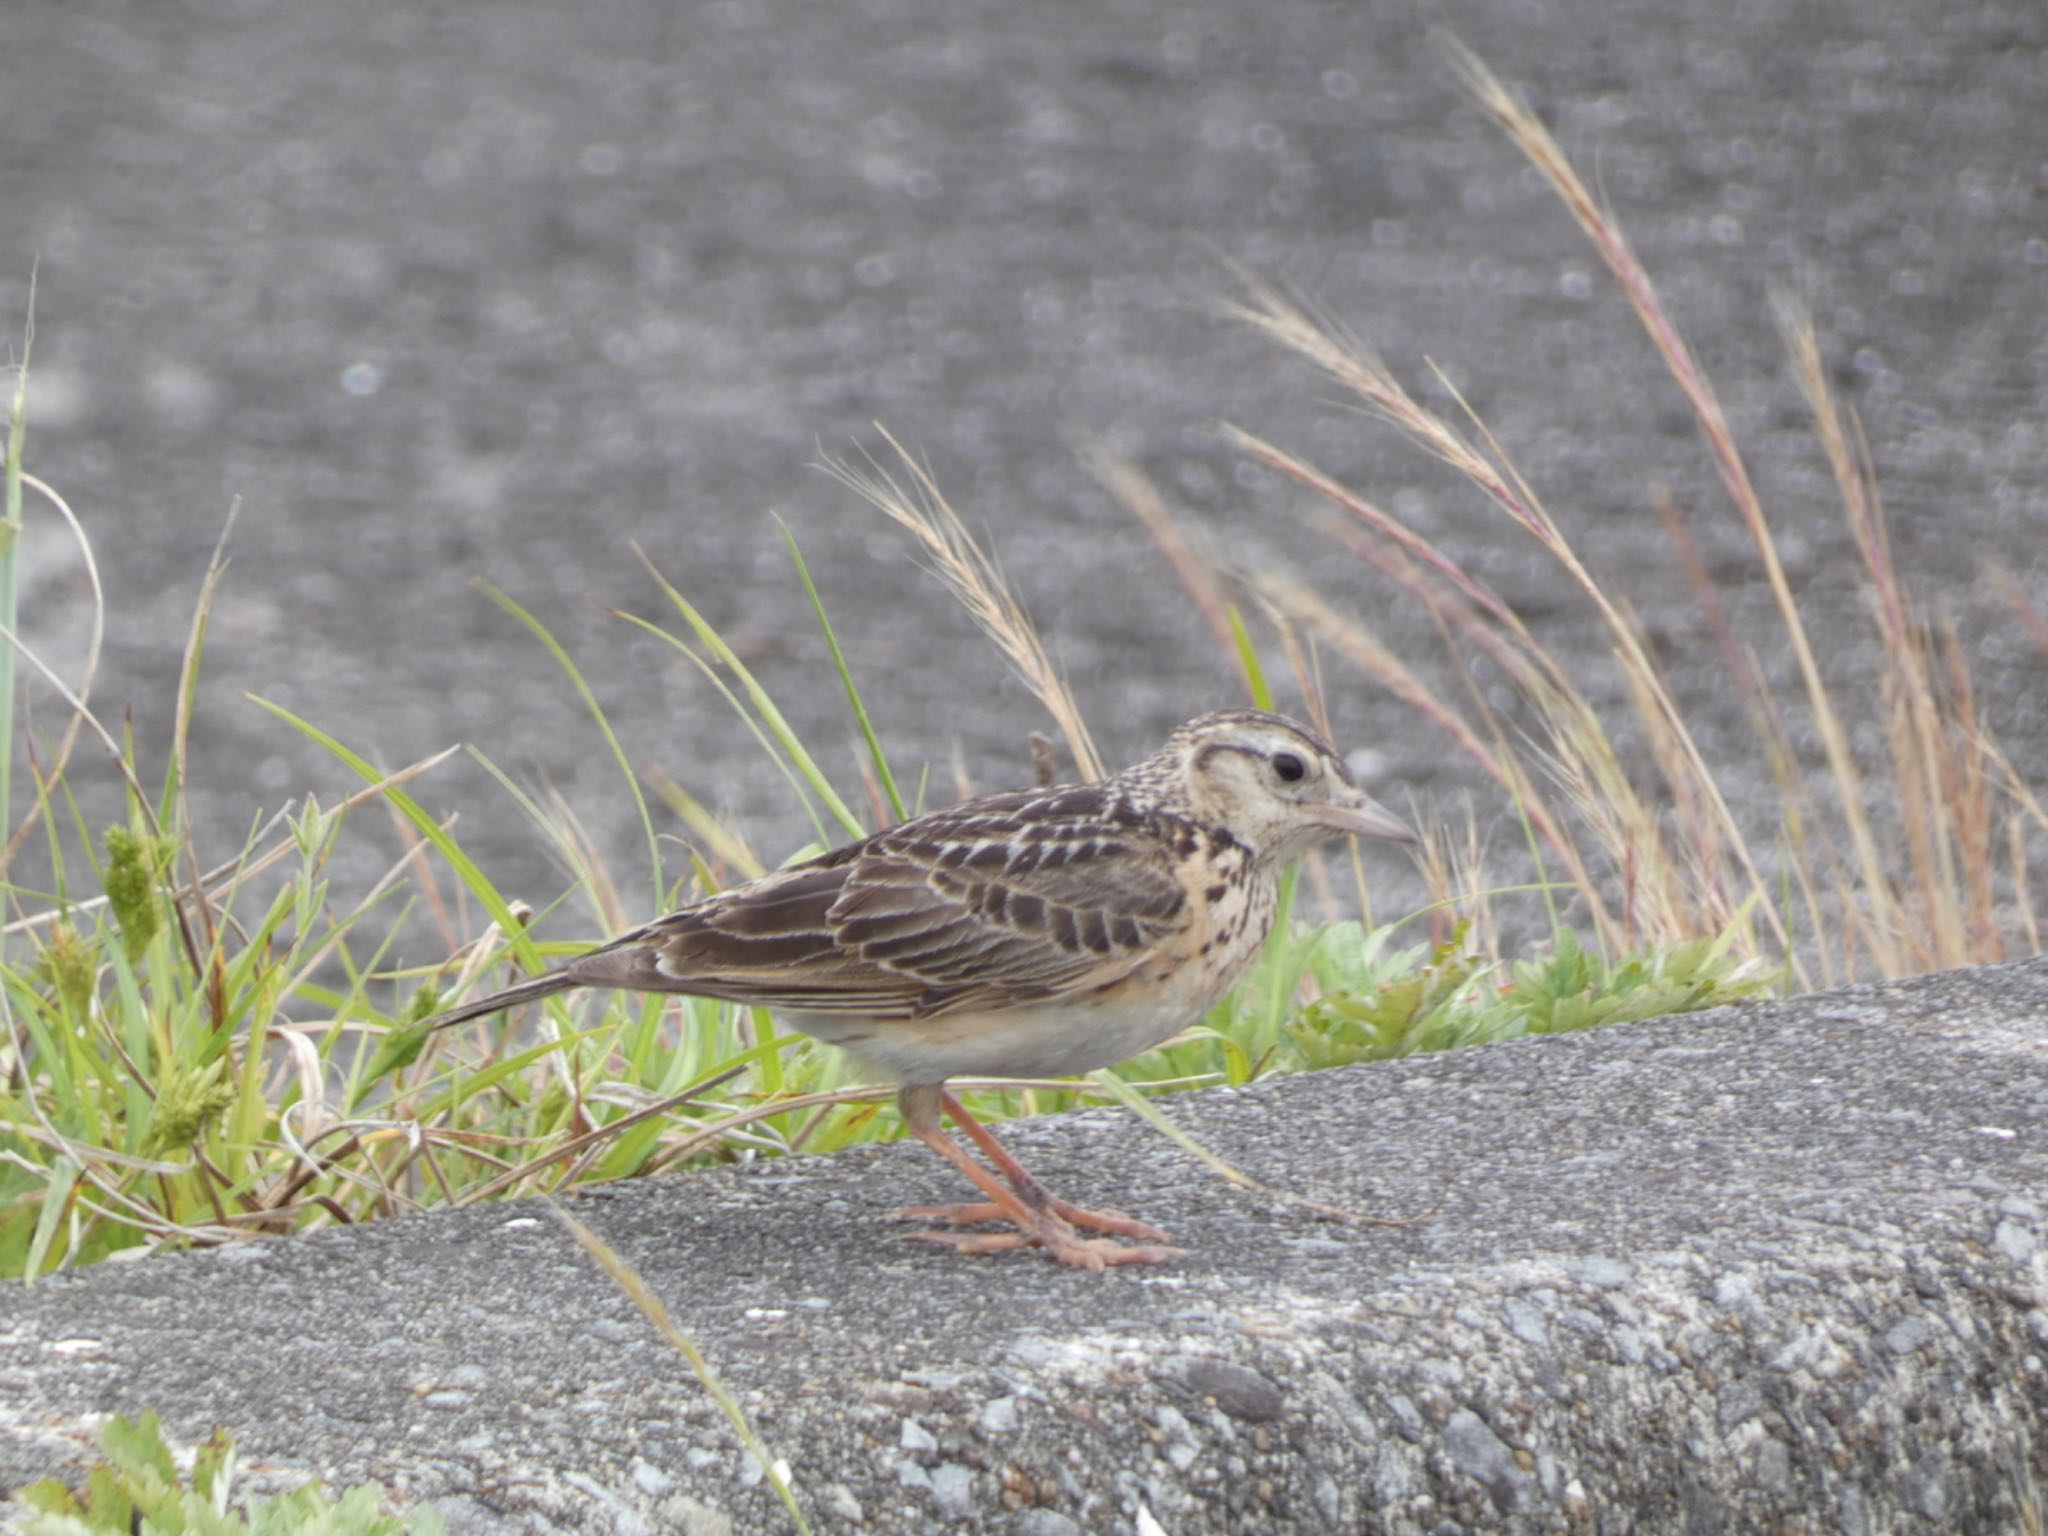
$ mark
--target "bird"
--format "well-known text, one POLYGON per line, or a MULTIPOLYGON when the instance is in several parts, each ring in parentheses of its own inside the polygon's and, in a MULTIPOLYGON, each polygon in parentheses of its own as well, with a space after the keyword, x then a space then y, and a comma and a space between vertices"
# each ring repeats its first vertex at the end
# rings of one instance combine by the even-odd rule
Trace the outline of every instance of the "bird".
POLYGON ((1349 835, 1415 844, 1415 832, 1358 787, 1334 748, 1311 728, 1272 712, 1239 708, 1206 713, 1174 729, 1156 754, 1099 780, 987 795, 918 816, 821 855, 705 897, 547 972, 424 1021, 438 1030, 582 987, 683 994, 771 1007, 790 1028, 851 1052, 895 1078, 903 1123, 986 1197, 970 1205, 917 1207, 899 1214, 938 1224, 907 1234, 974 1255, 1036 1247, 1060 1263, 1085 1269, 1164 1262, 1181 1254, 1158 1228, 1117 1212, 1083 1209, 1048 1193, 945 1086, 953 1077, 1058 1077, 1110 1066, 1163 1043, 1221 1001, 1261 951, 1276 919, 1280 877, 1290 863, 1326 839, 1349 835), (944 1130, 946 1117, 988 1158, 992 1172, 944 1130))

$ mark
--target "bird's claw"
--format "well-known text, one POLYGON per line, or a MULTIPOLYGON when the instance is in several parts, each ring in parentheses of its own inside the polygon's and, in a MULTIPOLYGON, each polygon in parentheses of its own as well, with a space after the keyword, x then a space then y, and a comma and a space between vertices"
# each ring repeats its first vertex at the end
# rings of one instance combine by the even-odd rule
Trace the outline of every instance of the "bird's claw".
MULTIPOLYGON (((1062 1213, 1040 1212, 1030 1227, 1000 1232, 971 1232, 951 1229, 1008 1217, 992 1203, 914 1208, 896 1213, 900 1218, 945 1221, 948 1225, 903 1234, 906 1239, 950 1247, 957 1253, 970 1256, 1013 1251, 1036 1246, 1061 1263, 1088 1270, 1132 1264, 1160 1264, 1180 1256, 1184 1250, 1158 1242, 1127 1242, 1079 1236, 1062 1213)), ((1158 1238, 1164 1235, 1151 1227, 1115 1213, 1082 1212, 1086 1216, 1116 1223, 1098 1228, 1124 1236, 1158 1238)))
MULTIPOLYGON (((1168 1236, 1163 1230, 1117 1211, 1098 1211, 1076 1206, 1056 1197, 1047 1197, 1045 1209, 1072 1226, 1125 1238, 1142 1243, 1164 1243, 1168 1236)), ((1010 1219, 992 1202, 918 1206, 894 1212, 894 1219, 937 1222, 950 1227, 968 1226, 1010 1219)))

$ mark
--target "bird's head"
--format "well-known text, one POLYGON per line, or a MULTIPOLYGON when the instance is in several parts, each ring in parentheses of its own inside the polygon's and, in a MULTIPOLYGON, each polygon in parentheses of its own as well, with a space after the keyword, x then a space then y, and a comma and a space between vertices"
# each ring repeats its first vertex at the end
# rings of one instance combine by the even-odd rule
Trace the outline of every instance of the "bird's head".
POLYGON ((1178 779, 1177 787, 1197 820, 1226 827, 1265 861, 1286 862, 1328 839, 1347 834, 1413 844, 1420 840, 1401 820, 1357 788, 1334 749, 1313 730, 1273 713, 1246 709, 1209 713, 1175 729, 1154 765, 1178 779))

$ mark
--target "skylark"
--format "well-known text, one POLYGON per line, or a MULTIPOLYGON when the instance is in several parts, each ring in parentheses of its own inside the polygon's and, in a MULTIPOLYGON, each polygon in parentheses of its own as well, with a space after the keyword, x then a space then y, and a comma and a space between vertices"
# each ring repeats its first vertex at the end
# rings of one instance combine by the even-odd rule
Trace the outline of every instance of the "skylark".
POLYGON ((947 1225, 912 1235, 976 1254, 1032 1246, 1076 1267, 1158 1262, 1177 1254, 1156 1228, 1117 1213, 1085 1210, 1049 1195, 944 1086, 954 1076, 1042 1077, 1086 1072, 1143 1053, 1199 1019, 1230 990, 1260 951, 1275 919, 1280 872, 1319 841, 1346 834, 1414 843, 1414 833, 1355 786, 1335 751, 1310 729, 1268 712, 1229 709, 1179 726, 1156 755, 1098 782, 997 794, 933 812, 666 915, 556 970, 438 1016, 440 1028, 583 986, 688 994, 772 1007, 791 1028, 851 1051, 897 1077, 906 1125, 987 1195, 983 1203, 906 1212, 947 1225), (1001 1173, 992 1174, 942 1128, 948 1115, 1001 1173), (968 1232, 961 1227, 1007 1221, 1013 1232, 968 1232))

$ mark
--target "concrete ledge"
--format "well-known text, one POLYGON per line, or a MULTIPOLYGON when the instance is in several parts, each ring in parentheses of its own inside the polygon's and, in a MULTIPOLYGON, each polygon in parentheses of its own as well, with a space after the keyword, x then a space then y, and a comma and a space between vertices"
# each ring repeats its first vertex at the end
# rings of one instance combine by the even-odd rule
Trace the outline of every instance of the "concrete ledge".
MULTIPOLYGON (((947 1172, 921 1148, 897 1147, 621 1186, 574 1203, 648 1278, 749 1410, 822 1531, 1170 1532, 1399 1531, 2026 1530, 2048 1500, 2048 966, 2030 963, 1177 1098, 1169 1111, 1228 1158, 1278 1185, 1379 1214, 1440 1210, 1412 1228, 1355 1230, 1268 1208, 1209 1177, 1126 1115, 1101 1111, 1016 1126, 1013 1143, 1056 1190, 1158 1219, 1194 1252, 1172 1270, 1083 1276, 1026 1255, 971 1261, 893 1240, 884 1213, 909 1201, 956 1197, 947 1172)), ((113 1267, 0 1292, 0 1483, 9 1487, 77 1460, 97 1413, 155 1408, 185 1438, 228 1425, 251 1460, 438 1500, 457 1531, 777 1531, 788 1521, 682 1362, 543 1211, 502 1206, 113 1267)))

